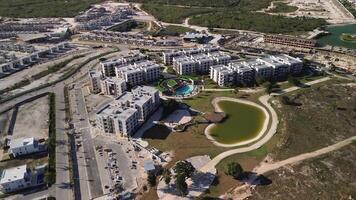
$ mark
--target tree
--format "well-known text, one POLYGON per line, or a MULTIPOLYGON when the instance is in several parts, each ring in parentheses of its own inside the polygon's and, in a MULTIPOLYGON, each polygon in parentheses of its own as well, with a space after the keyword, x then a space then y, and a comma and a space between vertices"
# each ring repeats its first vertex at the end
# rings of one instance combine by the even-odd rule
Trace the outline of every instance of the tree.
POLYGON ((164 169, 163 174, 164 181, 166 184, 167 186, 170 182, 171 180, 171 173, 169 169, 164 169))
POLYGON ((240 164, 236 162, 231 162, 229 163, 228 163, 225 170, 225 174, 232 176, 235 178, 238 178, 243 172, 243 170, 240 164))
POLYGON ((189 162, 184 160, 185 161, 181 161, 177 162, 173 169, 176 174, 179 175, 181 175, 179 174, 186 176, 184 177, 190 178, 193 174, 195 171, 195 169, 193 165, 189 162))
POLYGON ((148 173, 147 181, 150 187, 152 187, 156 185, 156 175, 153 173, 148 173))
POLYGON ((186 196, 188 193, 188 187, 185 181, 186 177, 185 178, 184 174, 178 174, 175 181, 176 187, 176 188, 179 192, 181 195, 182 196, 186 196))

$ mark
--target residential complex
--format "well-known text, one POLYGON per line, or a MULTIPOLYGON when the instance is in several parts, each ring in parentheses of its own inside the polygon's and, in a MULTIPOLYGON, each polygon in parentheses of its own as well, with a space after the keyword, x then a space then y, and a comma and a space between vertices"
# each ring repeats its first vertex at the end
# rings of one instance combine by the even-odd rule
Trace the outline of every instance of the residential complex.
POLYGON ((281 35, 264 35, 264 42, 269 43, 283 45, 301 48, 308 48, 310 49, 315 47, 316 43, 316 41, 314 40, 299 38, 291 36, 281 35))
POLYGON ((199 74, 205 74, 209 73, 210 67, 214 65, 224 65, 229 63, 231 59, 231 56, 222 52, 220 52, 218 47, 212 46, 204 46, 201 48, 186 49, 179 51, 167 52, 163 52, 163 59, 164 63, 169 65, 173 65, 173 69, 179 74, 181 75, 198 73, 199 74))
POLYGON ((155 88, 146 86, 138 86, 130 92, 126 92, 114 100, 103 108, 98 112, 96 114, 97 127, 103 132, 118 135, 127 136, 132 136, 137 129, 148 117, 151 114, 156 110, 160 103, 159 96, 159 92, 155 88))
POLYGON ((239 85, 249 84, 254 83, 256 79, 261 78, 265 80, 277 79, 284 78, 291 74, 294 75, 301 73, 303 66, 302 60, 284 54, 276 56, 269 56, 252 60, 245 61, 243 62, 231 63, 228 65, 220 65, 212 66, 210 70, 210 78, 220 86, 239 85))

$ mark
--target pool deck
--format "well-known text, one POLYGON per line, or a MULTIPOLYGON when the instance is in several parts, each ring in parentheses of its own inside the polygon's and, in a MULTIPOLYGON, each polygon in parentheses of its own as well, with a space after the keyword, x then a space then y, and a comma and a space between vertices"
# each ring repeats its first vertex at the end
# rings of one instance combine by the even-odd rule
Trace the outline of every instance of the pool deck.
POLYGON ((214 108, 216 112, 224 112, 220 107, 218 103, 218 102, 223 101, 228 101, 240 103, 250 105, 258 108, 262 110, 264 114, 265 117, 264 122, 262 128, 258 134, 253 138, 244 141, 238 142, 231 144, 227 144, 221 143, 217 141, 211 136, 210 131, 216 124, 211 124, 206 128, 204 132, 207 138, 214 144, 218 146, 225 147, 236 147, 241 146, 248 145, 258 140, 264 135, 268 128, 268 126, 270 119, 270 115, 266 109, 262 106, 256 103, 250 101, 227 97, 218 97, 213 99, 212 103, 214 108))

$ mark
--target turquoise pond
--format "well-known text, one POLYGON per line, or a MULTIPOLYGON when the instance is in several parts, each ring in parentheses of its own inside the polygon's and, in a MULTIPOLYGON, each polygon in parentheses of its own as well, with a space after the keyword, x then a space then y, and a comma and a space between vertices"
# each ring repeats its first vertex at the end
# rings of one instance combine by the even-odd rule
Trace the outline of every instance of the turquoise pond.
POLYGON ((327 27, 326 30, 327 31, 331 33, 330 35, 323 36, 318 39, 317 40, 318 43, 322 45, 327 45, 344 47, 352 49, 356 49, 356 43, 352 42, 345 41, 341 40, 341 36, 343 33, 350 34, 356 34, 356 24, 348 24, 350 25, 333 26, 327 27))
POLYGON ((194 86, 190 85, 185 85, 179 88, 175 91, 175 95, 180 96, 185 96, 191 93, 192 93, 192 92, 194 88, 194 86))

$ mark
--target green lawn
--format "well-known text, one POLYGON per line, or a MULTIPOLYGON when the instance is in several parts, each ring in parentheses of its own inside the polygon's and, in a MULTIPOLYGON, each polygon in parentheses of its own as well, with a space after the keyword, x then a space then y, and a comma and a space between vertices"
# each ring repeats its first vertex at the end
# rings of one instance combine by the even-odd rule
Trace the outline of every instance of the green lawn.
POLYGON ((183 34, 187 32, 195 32, 195 30, 186 27, 180 26, 168 25, 170 26, 165 27, 165 29, 162 29, 159 33, 158 31, 157 36, 180 36, 178 35, 183 34))
POLYGON ((177 84, 177 83, 174 79, 171 79, 167 80, 167 85, 172 88, 176 86, 177 84))
POLYGON ((83 11, 89 8, 91 4, 102 2, 99 0, 65 0, 67 1, 61 0, 0 0, 0 16, 11 17, 72 17, 76 15, 81 11, 83 11))

